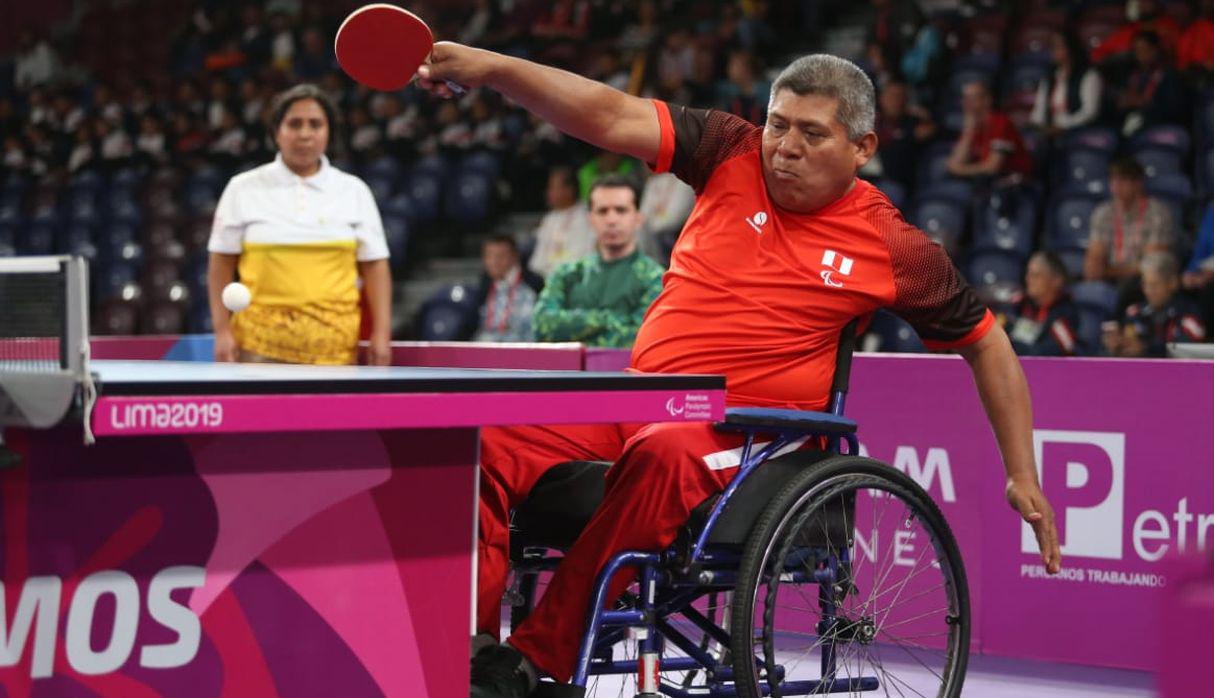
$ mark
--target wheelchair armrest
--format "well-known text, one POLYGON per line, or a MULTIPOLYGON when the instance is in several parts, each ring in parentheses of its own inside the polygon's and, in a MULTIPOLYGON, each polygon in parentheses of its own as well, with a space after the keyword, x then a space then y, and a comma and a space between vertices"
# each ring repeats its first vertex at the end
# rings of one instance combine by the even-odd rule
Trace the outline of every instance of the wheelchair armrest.
POLYGON ((855 421, 833 413, 769 408, 745 408, 727 408, 725 420, 714 425, 718 430, 748 432, 754 433, 768 431, 793 431, 829 435, 843 435, 855 433, 857 426, 855 421))

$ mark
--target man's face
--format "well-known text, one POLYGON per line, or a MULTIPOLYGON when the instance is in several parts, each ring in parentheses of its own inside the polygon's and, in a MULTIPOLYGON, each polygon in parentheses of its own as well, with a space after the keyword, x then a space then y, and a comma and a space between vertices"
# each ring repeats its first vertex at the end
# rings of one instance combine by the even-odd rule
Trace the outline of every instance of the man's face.
POLYGON ((508 244, 497 242, 489 242, 482 247, 482 264, 487 275, 494 281, 502 280, 517 263, 516 253, 508 244))
POLYGON ((796 212, 812 212, 835 201, 849 190, 859 168, 871 158, 876 149, 876 136, 869 132, 857 142, 850 141, 845 125, 838 120, 838 100, 818 95, 799 95, 785 88, 773 96, 762 138, 762 155, 764 178, 770 198, 782 208, 796 212))
POLYGON ((1158 54, 1156 47, 1146 40, 1140 39, 1134 41, 1133 47, 1133 51, 1136 63, 1140 66, 1145 67, 1154 67, 1158 54))
POLYGON ((1143 181, 1130 177, 1115 175, 1110 176, 1110 191, 1113 197, 1124 205, 1131 203, 1137 199, 1144 190, 1143 181))
POLYGON ((597 187, 592 190, 590 197, 590 220, 599 248, 622 249, 635 242, 643 217, 638 209, 633 190, 628 187, 597 187))
POLYGON ((883 88, 880 94, 880 106, 882 114, 888 117, 899 117, 905 112, 908 99, 907 90, 906 86, 899 83, 890 83, 883 88))
POLYGON ((576 193, 568 181, 568 177, 564 173, 558 172, 552 172, 549 177, 546 192, 546 203, 550 209, 561 209, 566 208, 576 203, 576 193))
POLYGON ((1064 279, 1055 274, 1044 260, 1034 257, 1029 263, 1027 268, 1025 289, 1026 295, 1038 305, 1042 305, 1054 298, 1063 286, 1064 279))
POLYGON ((971 83, 966 85, 962 89, 962 110, 967 115, 980 117, 986 115, 990 109, 990 97, 989 93, 984 85, 977 83, 971 83))
POLYGON ((1142 290, 1148 304, 1156 309, 1162 309, 1178 289, 1178 280, 1174 277, 1168 277, 1153 270, 1146 270, 1142 276, 1142 290))

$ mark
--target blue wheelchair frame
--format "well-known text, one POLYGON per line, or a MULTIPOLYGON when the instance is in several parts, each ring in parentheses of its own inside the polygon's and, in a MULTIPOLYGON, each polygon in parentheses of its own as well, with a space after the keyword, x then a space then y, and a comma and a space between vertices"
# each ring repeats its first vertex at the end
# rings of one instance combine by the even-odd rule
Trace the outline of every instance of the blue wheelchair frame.
MULTIPOLYGON (((717 499, 688 553, 677 545, 662 552, 623 551, 610 559, 596 579, 585 633, 570 684, 548 695, 583 695, 589 676, 635 673, 652 677, 639 696, 666 694, 681 697, 705 695, 658 683, 659 671, 705 671, 714 679, 707 696, 737 696, 732 665, 721 661, 674 626, 668 617, 678 612, 708 638, 727 648, 731 645, 730 633, 691 605, 704 595, 732 590, 738 581, 739 551, 710 545, 711 532, 745 481, 764 462, 795 441, 808 437, 826 439, 828 453, 839 454, 841 443, 847 443, 847 454, 858 454, 857 423, 843 416, 846 400, 857 321, 851 321, 843 331, 838 351, 829 412, 757 408, 727 408, 725 421, 715 425, 719 430, 745 433, 739 471, 717 499), (639 568, 640 597, 626 610, 604 610, 609 583, 619 570, 627 566, 639 568), (638 660, 620 661, 611 660, 612 647, 631 631, 638 631, 638 660), (671 643, 688 656, 660 660, 664 641, 671 643), (756 435, 774 435, 772 441, 756 446, 756 435)), ((791 693, 875 691, 880 685, 876 677, 838 678, 834 641, 823 644, 820 680, 781 682, 781 691, 791 693)), ((792 581, 819 583, 821 619, 815 630, 821 637, 843 626, 832 598, 825 590, 832 588, 850 563, 847 549, 827 558, 825 565, 811 573, 793 572, 792 581)), ((561 558, 546 557, 521 564, 515 570, 526 574, 555 569, 561 558)))

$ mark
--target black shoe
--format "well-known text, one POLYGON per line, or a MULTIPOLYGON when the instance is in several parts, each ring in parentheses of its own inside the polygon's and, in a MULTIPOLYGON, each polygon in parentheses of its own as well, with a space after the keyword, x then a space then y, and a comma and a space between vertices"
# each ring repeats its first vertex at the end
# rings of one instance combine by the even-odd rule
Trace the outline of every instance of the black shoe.
POLYGON ((482 650, 473 658, 471 668, 471 698, 526 698, 531 692, 530 679, 524 668, 525 659, 521 653, 507 645, 496 645, 482 650))

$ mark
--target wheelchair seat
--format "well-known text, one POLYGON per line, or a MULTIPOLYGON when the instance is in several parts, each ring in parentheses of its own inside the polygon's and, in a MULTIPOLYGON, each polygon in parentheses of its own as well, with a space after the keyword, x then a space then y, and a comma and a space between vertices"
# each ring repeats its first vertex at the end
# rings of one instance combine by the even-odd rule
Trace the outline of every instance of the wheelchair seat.
MULTIPOLYGON (((523 547, 543 547, 564 550, 573 544, 595 512, 604 495, 605 476, 610 463, 595 461, 568 461, 553 467, 539 479, 526 500, 515 511, 512 523, 512 557, 517 558, 523 547)), ((806 450, 789 453, 766 462, 742 482, 738 491, 715 524, 707 542, 714 545, 739 546, 744 544, 759 515, 796 473, 832 455, 829 451, 806 450)), ((685 531, 694 539, 704 527, 719 495, 714 495, 692 510, 685 531)))

